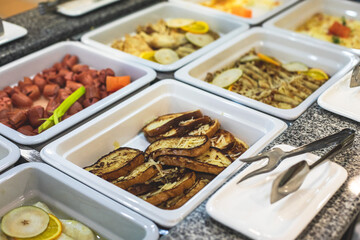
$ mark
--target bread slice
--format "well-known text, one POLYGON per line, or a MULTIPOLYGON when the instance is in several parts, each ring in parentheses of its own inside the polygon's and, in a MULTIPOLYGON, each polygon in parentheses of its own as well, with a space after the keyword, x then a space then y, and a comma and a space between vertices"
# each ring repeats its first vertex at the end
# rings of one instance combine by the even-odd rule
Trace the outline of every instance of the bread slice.
POLYGON ((196 110, 194 111, 190 111, 186 112, 169 114, 161 116, 160 116, 146 125, 143 129, 143 133, 144 132, 146 136, 150 136, 151 137, 162 134, 168 131, 173 127, 178 125, 180 123, 179 122, 187 120, 193 118, 198 118, 202 117, 202 114, 200 110, 196 110))
POLYGON ((192 158, 181 156, 168 155, 160 156, 156 159, 160 162, 165 165, 175 166, 187 168, 199 172, 203 172, 217 175, 233 162, 232 160, 218 149, 210 147, 208 151, 201 155, 197 157, 192 158))
POLYGON ((169 210, 174 209, 176 209, 182 206, 209 183, 209 180, 207 179, 197 179, 193 186, 185 191, 184 193, 169 200, 159 205, 160 208, 169 209, 169 210))
POLYGON ((195 182, 196 178, 196 176, 194 172, 190 172, 190 173, 185 174, 183 178, 182 178, 178 181, 170 183, 167 183, 163 185, 157 190, 146 194, 141 196, 140 197, 144 200, 154 205, 158 205, 167 200, 176 196, 180 195, 187 189, 191 188, 195 182))
POLYGON ((180 123, 176 126, 175 126, 168 131, 162 134, 157 135, 152 137, 145 135, 147 139, 149 142, 153 142, 162 138, 171 137, 178 137, 182 136, 195 129, 200 127, 200 126, 211 122, 211 118, 207 116, 202 116, 204 117, 196 118, 192 118, 184 121, 178 122, 180 123))
POLYGON ((188 135, 192 136, 205 135, 209 137, 210 139, 220 128, 220 124, 218 120, 216 119, 207 124, 201 125, 200 127, 189 132, 188 135))
POLYGON ((156 163, 153 161, 149 162, 147 162, 139 166, 132 171, 129 175, 120 177, 115 180, 112 181, 112 183, 121 188, 126 189, 136 184, 138 184, 143 183, 150 179, 154 176, 159 172, 159 169, 161 172, 161 165, 156 163))
POLYGON ((102 157, 92 165, 84 168, 86 170, 106 180, 113 180, 123 176, 127 175, 138 166, 144 162, 144 153, 137 149, 122 147, 117 149, 102 157))
POLYGON ((235 143, 236 141, 234 135, 229 132, 225 130, 221 129, 219 129, 211 139, 211 146, 222 150, 230 149, 235 143))
POLYGON ((243 154, 249 147, 245 142, 237 138, 235 138, 235 142, 233 146, 229 149, 225 151, 226 155, 230 157, 232 160, 233 161, 235 160, 243 154))
POLYGON ((166 138, 158 140, 154 142, 150 145, 148 147, 145 151, 145 156, 149 158, 155 159, 159 156, 164 155, 176 155, 194 157, 198 156, 202 154, 208 150, 210 146, 210 139, 206 136, 186 136, 184 137, 166 138))

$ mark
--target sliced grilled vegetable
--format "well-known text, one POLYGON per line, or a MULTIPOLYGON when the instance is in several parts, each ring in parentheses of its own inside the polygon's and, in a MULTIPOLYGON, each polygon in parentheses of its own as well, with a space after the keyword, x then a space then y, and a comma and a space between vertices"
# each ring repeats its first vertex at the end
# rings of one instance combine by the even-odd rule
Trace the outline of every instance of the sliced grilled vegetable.
POLYGON ((233 68, 225 71, 216 76, 212 82, 212 84, 213 84, 220 87, 225 88, 229 87, 231 85, 235 82, 242 76, 243 72, 241 69, 237 68, 233 68))
POLYGON ((163 48, 157 51, 156 52, 154 56, 156 61, 161 64, 167 65, 177 61, 178 59, 179 61, 179 57, 176 52, 170 49, 166 48, 163 48))
POLYGON ((211 35, 207 34, 197 34, 189 32, 188 31, 185 35, 186 39, 191 43, 198 47, 203 47, 214 41, 214 39, 211 35))
POLYGON ((181 27, 182 30, 193 33, 198 34, 203 34, 208 32, 209 30, 209 26, 206 22, 202 21, 196 21, 191 24, 187 25, 181 27))
POLYGON ((170 19, 166 21, 166 25, 171 28, 178 28, 188 25, 189 25, 196 21, 192 19, 178 18, 172 18, 174 19, 170 19))
POLYGON ((251 61, 260 60, 260 59, 257 55, 249 54, 251 55, 247 55, 241 58, 240 61, 241 62, 247 62, 251 61))
POLYGON ((304 64, 300 62, 288 62, 290 63, 282 64, 282 67, 288 71, 293 72, 305 72, 309 70, 309 68, 304 64))
POLYGON ((8 236, 16 238, 28 238, 36 236, 42 233, 46 230, 50 220, 49 214, 40 208, 32 206, 23 206, 14 209, 4 215, 2 219, 1 226, 1 230, 8 236))

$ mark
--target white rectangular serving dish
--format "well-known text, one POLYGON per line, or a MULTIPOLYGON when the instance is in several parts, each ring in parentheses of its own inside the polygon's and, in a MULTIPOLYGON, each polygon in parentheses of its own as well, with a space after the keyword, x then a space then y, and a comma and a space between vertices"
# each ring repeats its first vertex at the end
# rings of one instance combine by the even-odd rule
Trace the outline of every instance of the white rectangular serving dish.
POLYGON ((251 25, 256 25, 261 23, 267 19, 275 15, 281 11, 285 9, 299 1, 300 0, 280 0, 278 1, 282 4, 277 7, 273 8, 272 10, 266 11, 259 9, 252 14, 254 14, 252 18, 247 18, 239 16, 225 12, 200 5, 199 3, 206 1, 204 0, 168 0, 171 2, 182 3, 187 4, 188 8, 197 9, 200 11, 208 11, 214 15, 222 16, 239 21, 245 22, 251 25))
POLYGON ((20 151, 18 147, 16 145, 5 138, 1 136, 0 137, 0 172, 1 172, 8 168, 17 162, 17 161, 20 157, 20 151))
POLYGON ((175 78, 221 96, 262 111, 281 118, 289 120, 293 120, 300 116, 317 98, 320 94, 344 75, 358 62, 358 58, 353 54, 326 46, 322 46, 278 33, 267 29, 259 28, 253 28, 212 51, 175 72, 175 78), (332 77, 294 109, 280 109, 219 87, 204 81, 206 74, 223 68, 235 62, 238 58, 253 48, 265 54, 276 58, 283 62, 300 61, 313 68, 321 68, 332 77))
POLYGON ((179 68, 200 56, 204 54, 236 36, 245 31, 250 27, 247 24, 242 22, 224 18, 212 14, 206 10, 201 11, 187 7, 182 4, 170 3, 166 2, 164 3, 160 3, 122 18, 91 31, 82 36, 81 41, 86 44, 99 49, 103 51, 107 51, 116 56, 140 63, 162 72, 174 71, 179 68), (127 34, 135 33, 136 28, 140 25, 145 25, 151 23, 155 23, 161 19, 169 19, 172 18, 188 18, 207 22, 212 30, 220 34, 220 38, 213 42, 186 56, 171 64, 165 65, 161 64, 138 57, 110 47, 114 40, 122 38, 127 34))
POLYGON ((87 13, 117 1, 120 1, 118 0, 76 0, 74 1, 67 2, 60 4, 57 8, 57 12, 58 12, 64 15, 74 17, 80 16, 87 13))
MULTIPOLYGON (((244 181, 237 185, 236 183, 246 174, 258 168, 263 165, 264 161, 250 165, 249 167, 235 177, 215 193, 206 204, 206 209, 211 217, 231 228, 248 236, 253 239, 270 240, 282 240, 295 239, 316 215, 347 179, 347 171, 339 165, 331 161, 327 161, 318 166, 311 171, 306 178, 300 189, 275 203, 270 204, 270 196, 272 183, 278 174, 298 162, 305 159, 310 164, 314 163, 319 157, 310 153, 308 153, 286 159, 274 170, 268 173, 254 177, 244 181)), ((278 147, 287 152, 295 148, 288 145, 279 145, 278 147)))
POLYGON ((44 202, 57 217, 67 219, 73 219, 81 222, 89 227, 103 238, 116 240, 125 239, 158 239, 158 228, 154 223, 110 199, 59 171, 46 164, 40 163, 26 163, 18 166, 0 175, 0 216, 14 208, 23 205, 30 205, 39 201, 44 202))
POLYGON ((55 63, 61 61, 66 54, 78 55, 80 64, 87 64, 90 68, 99 69, 110 68, 114 70, 115 75, 130 75, 132 83, 107 97, 99 101, 76 114, 45 131, 35 136, 27 136, 16 131, 0 123, 0 133, 10 139, 18 143, 29 145, 38 144, 44 142, 57 135, 66 129, 85 119, 109 105, 142 87, 155 79, 156 73, 152 69, 114 57, 85 45, 78 42, 61 42, 53 45, 14 61, 4 66, 0 67, 0 90, 7 86, 16 84, 26 76, 31 77, 47 68, 50 68, 55 63))
POLYGON ((312 41, 316 42, 336 48, 343 50, 348 50, 360 56, 360 49, 348 48, 340 45, 325 41, 303 34, 295 32, 295 29, 304 22, 316 13, 319 12, 324 12, 324 13, 336 16, 343 16, 360 21, 360 5, 357 1, 335 0, 309 0, 303 2, 292 8, 287 10, 275 17, 264 23, 263 26, 274 31, 279 31, 286 35, 302 39, 302 41, 312 41))
POLYGON ((0 36, 0 45, 7 43, 22 37, 26 35, 28 31, 24 28, 15 24, 6 21, 2 21, 4 30, 4 34, 0 36))
POLYGON ((352 72, 351 72, 345 76, 339 81, 324 92, 318 99, 318 104, 323 108, 327 110, 345 117, 349 118, 358 122, 360 122, 360 108, 358 107, 360 104, 360 87, 350 88, 350 84, 351 76, 352 72))
POLYGON ((97 161, 100 157, 114 150, 114 143, 125 146, 144 150, 149 144, 141 131, 142 127, 149 121, 160 115, 171 113, 200 109, 202 113, 214 119, 218 119, 222 127, 247 143, 251 147, 241 156, 245 157, 251 156, 259 152, 277 136, 288 127, 283 121, 248 108, 174 80, 162 80, 116 106, 66 135, 45 146, 41 152, 41 156, 44 161, 111 198, 165 227, 172 227, 182 220, 244 164, 237 160, 224 170, 203 189, 180 208, 173 210, 163 210, 108 182, 83 169, 97 161))

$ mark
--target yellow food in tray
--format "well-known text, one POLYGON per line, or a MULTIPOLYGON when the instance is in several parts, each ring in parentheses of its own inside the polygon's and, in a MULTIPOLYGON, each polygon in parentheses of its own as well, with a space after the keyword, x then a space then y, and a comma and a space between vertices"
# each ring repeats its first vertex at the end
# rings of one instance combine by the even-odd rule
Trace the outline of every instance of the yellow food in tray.
POLYGON ((166 21, 162 19, 154 24, 148 24, 144 26, 138 26, 135 34, 127 34, 124 38, 114 41, 111 47, 139 57, 165 65, 170 64, 190 54, 198 49, 207 45, 219 38, 218 34, 212 31, 207 23, 202 21, 197 21, 193 19, 174 18, 166 21))
POLYGON ((273 106, 282 109, 290 109, 296 107, 304 100, 321 86, 329 77, 322 69, 311 68, 300 62, 296 62, 282 63, 274 58, 252 50, 240 57, 236 62, 229 66, 216 72, 207 74, 205 81, 245 96, 273 106))
POLYGON ((330 42, 341 45, 346 47, 360 49, 360 21, 352 19, 345 17, 341 17, 329 15, 322 13, 317 13, 314 15, 304 23, 295 29, 297 32, 305 34, 315 38, 330 42))

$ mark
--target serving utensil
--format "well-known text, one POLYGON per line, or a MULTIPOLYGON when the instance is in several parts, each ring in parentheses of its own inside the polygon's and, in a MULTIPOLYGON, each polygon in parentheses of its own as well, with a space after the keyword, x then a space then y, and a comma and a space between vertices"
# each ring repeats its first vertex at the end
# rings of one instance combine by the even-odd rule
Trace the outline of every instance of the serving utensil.
POLYGON ((0 17, 0 36, 4 35, 4 29, 2 20, 0 17))
POLYGON ((352 74, 350 84, 350 88, 351 88, 355 87, 360 86, 360 63, 358 63, 355 67, 352 74))
POLYGON ((36 150, 30 147, 24 145, 18 144, 17 144, 20 150, 20 154, 26 161, 31 162, 44 162, 41 158, 39 151, 36 150))
POLYGON ((280 164, 281 160, 298 155, 320 149, 328 147, 335 144, 339 144, 344 138, 355 132, 354 130, 346 128, 339 132, 335 134, 320 139, 308 144, 287 152, 284 151, 279 148, 275 148, 269 151, 250 158, 239 159, 244 162, 249 163, 257 161, 268 158, 268 161, 266 165, 249 173, 239 180, 237 184, 251 177, 261 174, 269 172, 276 168, 280 164))
POLYGON ((278 175, 273 182, 270 196, 270 200, 271 204, 276 202, 290 194, 298 190, 301 186, 309 172, 317 166, 324 162, 324 160, 329 159, 342 150, 352 145, 355 136, 355 132, 349 131, 347 136, 345 135, 342 141, 316 161, 310 165, 304 160, 303 160, 292 166, 278 175))

